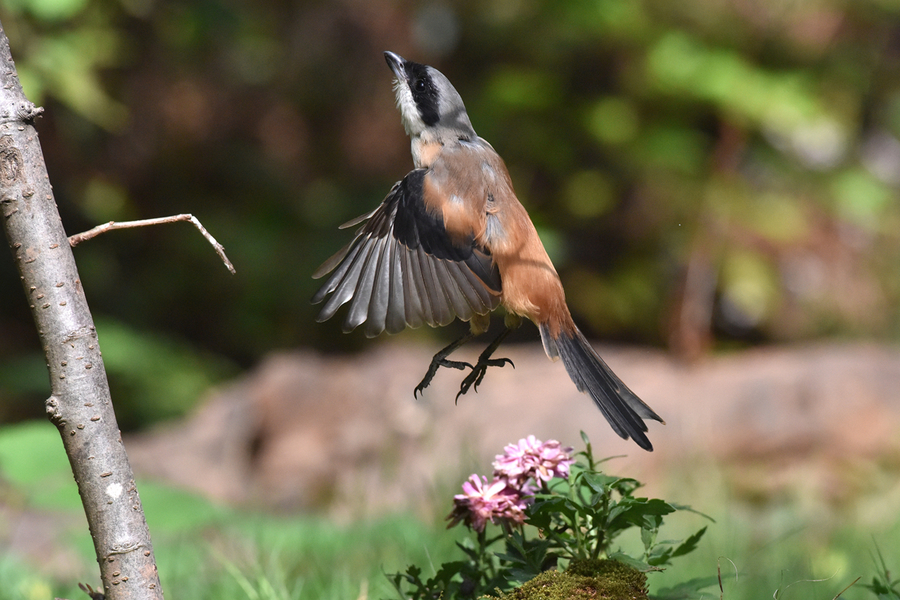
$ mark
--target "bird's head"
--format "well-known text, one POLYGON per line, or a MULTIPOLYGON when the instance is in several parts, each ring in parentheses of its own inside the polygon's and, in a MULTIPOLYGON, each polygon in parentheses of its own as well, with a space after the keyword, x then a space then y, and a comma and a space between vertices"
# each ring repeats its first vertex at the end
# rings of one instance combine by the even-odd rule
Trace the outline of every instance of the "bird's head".
POLYGON ((474 139, 476 135, 468 118, 462 98, 447 78, 437 70, 432 67, 407 60, 392 52, 384 52, 385 59, 396 77, 394 85, 398 107, 401 112, 403 125, 408 135, 414 139, 428 132, 439 138, 443 138, 451 135, 463 139, 474 139))

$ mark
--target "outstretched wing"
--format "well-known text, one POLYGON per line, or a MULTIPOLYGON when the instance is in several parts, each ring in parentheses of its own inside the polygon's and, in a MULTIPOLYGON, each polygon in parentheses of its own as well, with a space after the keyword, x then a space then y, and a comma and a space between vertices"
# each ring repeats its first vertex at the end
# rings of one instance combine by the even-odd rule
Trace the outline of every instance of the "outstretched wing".
POLYGON ((346 333, 365 322, 367 337, 373 337, 384 331, 395 333, 409 327, 448 325, 456 317, 466 321, 477 315, 486 314, 499 305, 501 288, 500 275, 487 249, 478 246, 471 235, 468 240, 451 239, 446 230, 441 215, 430 214, 423 202, 423 186, 426 169, 416 169, 396 184, 377 209, 342 226, 349 227, 365 222, 348 245, 320 266, 312 276, 318 278, 333 273, 311 300, 315 304, 329 298, 316 318, 320 322, 331 318, 344 303, 351 302, 342 328, 346 333))

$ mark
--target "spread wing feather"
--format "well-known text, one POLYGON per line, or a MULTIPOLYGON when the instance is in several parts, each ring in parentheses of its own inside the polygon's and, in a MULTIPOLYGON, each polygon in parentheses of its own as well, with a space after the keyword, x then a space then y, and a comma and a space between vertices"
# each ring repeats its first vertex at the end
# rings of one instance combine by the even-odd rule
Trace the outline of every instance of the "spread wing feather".
POLYGON ((422 196, 425 169, 416 169, 395 185, 377 209, 349 222, 344 226, 362 225, 351 242, 319 267, 312 276, 318 278, 331 274, 312 299, 313 304, 326 301, 318 316, 320 322, 331 318, 343 304, 350 303, 343 325, 344 332, 366 323, 365 334, 372 338, 384 331, 395 333, 407 327, 447 325, 456 318, 466 321, 477 315, 485 314, 497 307, 500 301, 501 283, 499 273, 488 251, 476 244, 473 238, 461 241, 448 235, 440 215, 431 214, 425 207, 422 196))

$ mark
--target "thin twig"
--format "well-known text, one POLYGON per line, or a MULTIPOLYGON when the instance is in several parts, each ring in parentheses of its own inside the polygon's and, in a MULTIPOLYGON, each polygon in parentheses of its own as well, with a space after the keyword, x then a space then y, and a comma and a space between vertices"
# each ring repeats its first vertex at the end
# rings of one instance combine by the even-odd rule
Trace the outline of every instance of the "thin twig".
POLYGON ((121 222, 112 221, 97 226, 87 231, 68 237, 69 244, 73 247, 82 242, 88 240, 108 231, 122 229, 157 225, 169 223, 188 221, 194 225, 213 247, 220 258, 232 274, 236 272, 234 267, 226 255, 223 247, 203 226, 198 219, 191 214, 181 214, 172 216, 140 220, 121 222))

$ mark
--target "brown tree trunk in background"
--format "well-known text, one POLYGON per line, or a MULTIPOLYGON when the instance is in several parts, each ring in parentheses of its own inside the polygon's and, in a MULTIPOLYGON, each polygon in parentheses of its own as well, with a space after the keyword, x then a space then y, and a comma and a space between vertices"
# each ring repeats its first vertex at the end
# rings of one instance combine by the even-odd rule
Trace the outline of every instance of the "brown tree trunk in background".
POLYGON ((104 591, 108 599, 163 599, 149 532, 114 413, 95 328, 77 272, 74 257, 56 207, 33 120, 41 111, 25 98, 16 73, 7 38, 0 23, 0 203, 6 235, 17 266, 47 360, 51 393, 45 405, 49 418, 59 429, 81 496, 96 551, 104 591))

